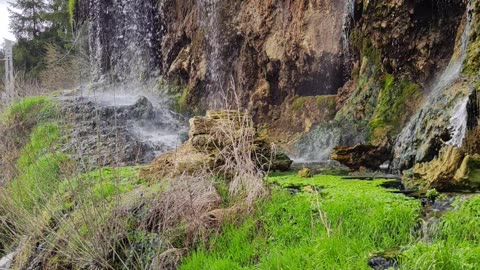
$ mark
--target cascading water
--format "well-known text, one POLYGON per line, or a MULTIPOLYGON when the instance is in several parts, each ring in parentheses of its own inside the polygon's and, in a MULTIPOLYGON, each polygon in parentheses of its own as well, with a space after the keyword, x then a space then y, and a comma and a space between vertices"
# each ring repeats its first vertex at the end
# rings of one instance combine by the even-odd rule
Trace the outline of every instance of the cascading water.
POLYGON ((220 107, 222 102, 220 98, 228 86, 227 77, 227 65, 224 58, 226 45, 225 34, 222 30, 223 26, 221 18, 221 0, 197 0, 201 9, 203 15, 199 24, 206 30, 206 38, 208 43, 207 60, 207 68, 208 84, 207 88, 208 92, 207 103, 210 108, 220 107))
POLYGON ((160 10, 160 6, 163 2, 155 0, 91 0, 89 4, 89 29, 92 71, 96 86, 77 94, 94 102, 98 108, 132 106, 142 97, 147 97, 152 104, 152 113, 154 117, 138 121, 133 118, 128 121, 128 129, 135 135, 137 140, 146 142, 156 149, 158 154, 172 149, 180 144, 179 134, 185 129, 180 117, 168 109, 169 105, 167 98, 161 97, 162 93, 154 92, 157 87, 156 81, 161 71, 161 54, 162 26, 160 10))
MULTIPOLYGON (((350 132, 345 132, 346 129, 343 128, 340 123, 333 123, 323 124, 316 127, 309 133, 302 137, 296 146, 299 154, 291 154, 296 162, 324 162, 329 161, 335 146, 360 143, 365 140, 353 130, 350 132)), ((355 0, 345 0, 343 7, 343 18, 341 22, 342 29, 342 33, 339 41, 344 59, 344 65, 346 66, 350 65, 350 48, 349 37, 354 25, 355 7, 355 0)))
POLYGON ((451 140, 448 141, 447 144, 457 147, 461 147, 463 145, 465 137, 467 132, 468 114, 468 109, 467 111, 469 101, 469 97, 465 97, 456 107, 453 115, 450 121, 450 128, 452 136, 451 140))
POLYGON ((343 51, 345 55, 345 60, 346 62, 350 60, 350 47, 349 38, 353 27, 355 16, 355 0, 346 0, 345 5, 343 27, 342 37, 343 41, 343 51))
POLYGON ((161 67, 159 66, 161 37, 161 25, 158 4, 156 0, 92 0, 89 7, 90 25, 89 33, 90 37, 91 61, 93 66, 95 78, 107 80, 107 83, 132 81, 141 82, 156 75, 161 67))
POLYGON ((466 53, 469 37, 471 19, 468 6, 467 11, 467 18, 463 32, 455 53, 446 68, 436 80, 417 114, 413 117, 397 138, 394 148, 394 153, 393 170, 399 170, 410 168, 415 163, 429 161, 436 155, 445 142, 452 145, 459 146, 463 143, 466 131, 466 121, 462 118, 469 119, 465 108, 468 101, 468 93, 464 93, 460 91, 452 91, 452 86, 457 82, 460 77, 463 64, 466 58, 466 53))

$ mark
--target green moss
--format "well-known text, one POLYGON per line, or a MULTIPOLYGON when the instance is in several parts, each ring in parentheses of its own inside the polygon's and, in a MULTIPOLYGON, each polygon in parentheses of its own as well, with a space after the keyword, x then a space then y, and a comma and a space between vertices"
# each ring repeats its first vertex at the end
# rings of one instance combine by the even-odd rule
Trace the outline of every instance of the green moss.
POLYGON ((472 77, 476 76, 480 70, 480 0, 472 0, 470 5, 472 8, 471 10, 472 16, 469 36, 470 38, 467 50, 467 56, 465 61, 464 66, 463 72, 468 75, 472 77))
POLYGON ((188 86, 183 82, 180 79, 176 81, 168 81, 164 79, 160 79, 157 86, 159 92, 165 94, 169 97, 171 101, 171 105, 172 109, 180 113, 187 114, 191 114, 195 110, 194 108, 195 106, 189 103, 190 92, 188 86))
POLYGON ((400 131, 408 117, 412 113, 410 107, 416 103, 421 96, 421 92, 419 86, 406 80, 396 81, 392 75, 386 74, 383 79, 384 85, 379 94, 377 104, 374 112, 369 124, 369 130, 370 140, 373 142, 381 141, 384 137, 391 137, 395 135, 400 131))
POLYGON ((57 113, 56 107, 54 102, 50 98, 43 96, 39 96, 35 97, 28 97, 17 102, 12 105, 4 112, 0 116, 0 121, 5 125, 10 125, 16 123, 20 123, 24 122, 33 123, 41 122, 55 117, 57 113))
POLYGON ((310 98, 308 97, 297 97, 293 102, 291 108, 294 111, 300 111, 305 109, 305 102, 310 98))
POLYGON ((224 226, 222 234, 214 238, 206 245, 200 247, 182 262, 180 269, 203 269, 207 264, 210 269, 369 269, 367 264, 369 253, 376 250, 383 250, 408 244, 412 241, 411 230, 416 224, 420 209, 419 203, 402 195, 393 193, 377 186, 384 181, 352 181, 333 176, 317 176, 307 179, 299 177, 292 173, 286 173, 269 178, 269 182, 284 186, 296 185, 321 187, 318 197, 315 193, 302 193, 294 195, 278 189, 273 192, 271 199, 262 202, 257 213, 240 224, 230 223, 224 226))
POLYGON ((332 95, 324 95, 320 96, 310 96, 296 97, 291 106, 292 111, 297 112, 299 112, 306 109, 306 104, 315 102, 314 104, 320 109, 326 109, 333 110, 334 112, 336 105, 336 96, 332 95))
POLYGON ((77 0, 68 0, 68 10, 70 22, 71 25, 75 24, 74 23, 75 17, 75 10, 77 2, 77 0))
POLYGON ((308 168, 305 168, 301 169, 298 173, 298 177, 303 178, 311 178, 312 176, 311 170, 308 168))
POLYGON ((49 153, 44 155, 33 161, 27 167, 26 166, 18 177, 8 184, 7 190, 16 205, 24 210, 33 211, 43 207, 50 197, 57 189, 62 177, 63 171, 70 160, 66 155, 49 153))
POLYGON ((58 140, 60 136, 60 129, 57 123, 49 123, 45 124, 42 124, 36 127, 32 132, 30 137, 30 141, 23 149, 19 158, 17 162, 17 167, 20 171, 26 168, 36 161, 40 157, 45 154, 51 152, 51 149, 58 140))

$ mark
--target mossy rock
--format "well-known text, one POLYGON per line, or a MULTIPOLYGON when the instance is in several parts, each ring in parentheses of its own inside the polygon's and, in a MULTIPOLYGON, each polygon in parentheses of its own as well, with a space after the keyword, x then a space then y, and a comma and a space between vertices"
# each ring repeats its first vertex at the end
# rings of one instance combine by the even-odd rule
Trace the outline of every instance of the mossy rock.
POLYGON ((308 168, 305 168, 301 169, 298 173, 298 177, 303 178, 309 178, 313 177, 313 175, 310 169, 308 168))

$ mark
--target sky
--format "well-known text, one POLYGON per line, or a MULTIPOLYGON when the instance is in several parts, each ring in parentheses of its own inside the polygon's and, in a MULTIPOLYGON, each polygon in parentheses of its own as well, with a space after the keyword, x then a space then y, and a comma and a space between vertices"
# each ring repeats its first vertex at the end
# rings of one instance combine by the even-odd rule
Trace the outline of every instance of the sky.
POLYGON ((8 1, 13 1, 11 0, 0 0, 0 44, 3 43, 3 39, 6 38, 13 40, 14 38, 13 34, 9 32, 9 20, 8 16, 9 16, 7 8, 8 6, 8 1))

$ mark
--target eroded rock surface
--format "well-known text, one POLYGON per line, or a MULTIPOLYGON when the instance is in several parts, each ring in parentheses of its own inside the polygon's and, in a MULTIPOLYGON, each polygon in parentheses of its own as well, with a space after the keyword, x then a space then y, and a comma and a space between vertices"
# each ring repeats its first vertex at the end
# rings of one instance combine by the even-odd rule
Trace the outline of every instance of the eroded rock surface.
POLYGON ((478 154, 474 155, 467 154, 460 149, 453 146, 444 146, 440 152, 438 157, 429 162, 421 163, 416 164, 411 170, 404 172, 404 180, 409 184, 425 190, 431 188, 435 188, 442 191, 469 189, 478 189, 480 186, 480 157, 478 154))
POLYGON ((388 147, 384 145, 379 146, 367 145, 363 145, 359 144, 353 147, 335 147, 334 151, 331 158, 339 162, 353 170, 358 170, 363 167, 374 170, 378 170, 380 166, 391 158, 391 155, 388 147))
POLYGON ((225 159, 236 158, 229 155, 241 155, 246 153, 238 153, 235 151, 247 151, 247 154, 251 154, 251 159, 264 169, 285 171, 290 168, 292 161, 285 154, 273 152, 270 144, 266 141, 258 137, 251 118, 244 114, 237 111, 219 110, 221 111, 208 111, 206 116, 198 116, 190 119, 190 129, 188 141, 178 148, 160 156, 154 161, 150 167, 142 171, 142 175, 147 178, 156 180, 168 177, 174 177, 184 174, 189 175, 203 171, 208 172, 221 170, 223 164, 229 161, 225 159), (223 152, 226 148, 228 153, 223 152))
POLYGON ((172 121, 162 116, 165 112, 156 107, 145 97, 140 97, 133 105, 122 105, 116 106, 99 104, 90 98, 81 98, 66 99, 62 101, 62 107, 65 114, 68 128, 66 140, 63 151, 70 153, 83 166, 83 170, 88 171, 96 168, 108 166, 125 166, 150 163, 158 154, 168 151, 180 144, 178 133, 182 130, 181 120, 172 121))

